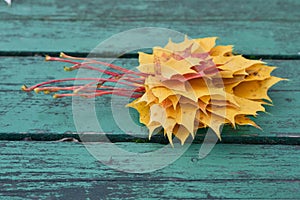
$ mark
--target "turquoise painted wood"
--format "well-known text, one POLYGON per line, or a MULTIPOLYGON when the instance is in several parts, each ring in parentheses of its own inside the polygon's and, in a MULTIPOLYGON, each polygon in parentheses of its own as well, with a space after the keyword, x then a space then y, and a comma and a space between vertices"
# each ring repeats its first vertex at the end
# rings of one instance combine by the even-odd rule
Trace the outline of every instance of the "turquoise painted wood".
MULTIPOLYGON (((19 197, 31 199, 45 199, 50 198, 69 199, 73 198, 78 199, 120 198, 145 199, 145 198, 166 199, 182 198, 186 199, 193 198, 199 199, 220 198, 255 199, 298 199, 300 195, 300 161, 299 146, 265 145, 235 145, 223 144, 217 145, 206 159, 197 159, 198 152, 200 145, 193 144, 184 155, 166 168, 148 174, 130 174, 113 170, 102 164, 89 154, 81 143, 39 142, 10 142, 2 141, 0 144, 1 148, 0 161, 1 166, 0 177, 0 195, 9 198, 19 197)), ((164 146, 159 144, 116 143, 120 148, 135 152, 144 152, 151 151, 164 146)), ((112 160, 118 159, 118 155, 112 154, 112 160)), ((130 156, 127 163, 119 163, 130 166, 130 156)), ((160 159, 165 159, 163 154, 160 159)))
MULTIPOLYGON (((29 93, 29 94, 19 91, 22 84, 31 85, 49 79, 69 77, 75 77, 77 72, 63 72, 63 64, 55 62, 44 62, 42 57, 21 57, 23 58, 3 57, 0 62, 0 90, 1 98, 0 100, 2 109, 1 113, 2 119, 0 122, 1 128, 0 135, 0 139, 19 140, 30 137, 36 140, 56 140, 66 137, 75 137, 79 139, 77 135, 73 119, 71 98, 59 99, 52 99, 51 95, 46 96, 42 94, 29 93)), ((298 77, 300 76, 298 68, 300 60, 284 61, 265 60, 270 64, 278 66, 278 69, 274 71, 274 75, 290 79, 290 81, 281 82, 272 88, 269 94, 274 101, 274 106, 266 106, 268 113, 261 113, 255 121, 262 127, 263 131, 250 127, 239 127, 235 130, 228 126, 223 129, 223 142, 268 143, 275 143, 296 144, 300 144, 300 109, 299 104, 300 100, 299 81, 298 77)), ((115 141, 125 140, 136 141, 132 138, 119 128, 112 115, 110 98, 106 97, 97 98, 97 113, 104 132, 111 134, 115 141)), ((119 59, 114 63, 130 68, 134 67, 138 64, 136 59, 119 59)), ((200 130, 197 140, 201 141, 206 130, 200 130)), ((159 136, 152 141, 166 141, 163 136, 159 136)), ((122 110, 126 103, 120 103, 117 109, 122 110)), ((131 117, 133 121, 137 121, 138 117, 137 113, 131 117)), ((147 132, 142 133, 136 133, 147 138, 147 132)))
MULTIPOLYGON (((193 37, 219 36, 222 44, 235 44, 237 52, 245 54, 269 54, 298 56, 299 49, 297 44, 299 44, 299 23, 300 18, 299 14, 300 4, 298 0, 281 1, 277 0, 257 0, 245 3, 235 0, 230 2, 218 0, 210 1, 189 1, 185 2, 175 1, 140 1, 136 3, 111 1, 91 1, 83 3, 79 0, 66 3, 51 0, 41 2, 29 1, 15 3, 11 8, 4 6, 0 6, 0 33, 1 37, 0 44, 0 51, 5 53, 10 51, 17 52, 65 51, 74 52, 89 52, 101 42, 115 34, 129 29, 141 27, 160 27, 173 29, 193 37)), ((118 54, 119 46, 127 43, 120 40, 117 44, 102 52, 106 56, 118 54)), ((148 37, 155 37, 154 34, 148 37)))
POLYGON ((31 0, 14 3, 11 9, 7 9, 4 2, 1 2, 0 13, 1 11, 1 19, 13 20, 26 18, 32 20, 69 20, 78 21, 103 19, 101 20, 122 21, 142 21, 187 21, 201 21, 208 20, 221 21, 232 20, 236 21, 240 20, 267 21, 295 21, 300 18, 299 9, 300 3, 296 0, 287 0, 283 1, 277 0, 255 0, 246 3, 242 3, 238 0, 230 0, 230 2, 225 2, 221 0, 212 0, 208 3, 206 0, 190 1, 158 1, 136 0, 134 4, 130 2, 121 2, 114 0, 105 0, 101 1, 93 0, 84 3, 78 0, 74 0, 68 3, 57 0, 50 0, 38 2, 31 0))
MULTIPOLYGON (((234 21, 217 22, 213 21, 197 22, 189 22, 182 24, 182 22, 143 22, 137 21, 121 22, 117 21, 113 23, 100 20, 79 22, 69 21, 40 21, 31 20, 25 23, 21 20, 11 21, 1 21, 1 27, 7 27, 0 30, 1 37, 6 39, 1 40, 0 47, 1 52, 13 51, 14 52, 39 52, 43 51, 58 52, 62 51, 73 52, 90 52, 103 41, 115 34, 132 29, 142 27, 159 27, 168 28, 188 35, 193 38, 216 36, 220 38, 220 43, 225 45, 234 44, 237 52, 244 54, 263 54, 290 55, 297 56, 299 51, 296 45, 292 44, 299 44, 299 37, 294 37, 299 34, 300 27, 298 22, 284 22, 260 21, 256 22, 234 21), (105 28, 104 32, 98 31, 105 28)), ((119 45, 126 45, 126 41, 120 41, 119 43, 100 53, 106 56, 112 56, 119 55, 119 45)), ((155 37, 154 33, 149 37, 155 37)))
MULTIPOLYGON (((300 158, 299 154, 300 134, 299 46, 300 24, 300 2, 296 0, 255 0, 247 2, 238 0, 184 1, 159 1, 139 0, 134 2, 109 0, 99 2, 95 0, 84 2, 76 0, 70 1, 51 0, 41 1, 13 1, 12 7, 7 7, 4 1, 0 1, 0 167, 0 199, 164 199, 300 199, 300 158), (262 127, 263 131, 249 127, 239 127, 235 130, 229 127, 223 129, 223 139, 205 159, 196 159, 206 130, 200 130, 193 144, 179 159, 165 168, 151 173, 141 174, 129 174, 111 169, 94 158, 80 142, 59 142, 55 140, 70 138, 79 138, 74 124, 70 99, 53 99, 49 96, 25 93, 19 90, 22 84, 31 85, 48 79, 74 77, 76 72, 64 73, 62 64, 43 61, 42 55, 49 53, 56 55, 62 51, 72 52, 76 55, 85 55, 101 42, 113 35, 125 30, 147 26, 170 28, 193 37, 220 36, 219 44, 235 44, 235 52, 245 54, 251 58, 276 58, 280 60, 265 60, 271 65, 279 66, 274 75, 290 79, 273 87, 269 94, 273 100, 274 106, 266 108, 269 114, 262 113, 255 121, 262 127)), ((105 132, 109 133, 109 138, 122 149, 134 152, 148 152, 166 146, 167 140, 161 135, 154 136, 150 142, 146 139, 147 134, 141 132, 132 137, 121 131, 114 122, 109 107, 110 98, 105 97, 96 99, 98 116, 105 115, 101 120, 105 132)), ((100 52, 102 57, 112 57, 119 54, 119 47, 128 44, 128 40, 119 42, 100 52)), ((116 59, 116 63, 129 68, 137 65, 137 59, 123 59, 116 59)), ((90 141, 102 141, 103 133, 91 134, 90 141)), ((136 167, 131 162, 132 157, 122 157, 127 163, 119 163, 129 167, 136 167)), ((120 156, 111 152, 111 161, 116 160, 120 156)), ((137 113, 132 113, 132 121, 138 121, 137 113)), ((163 154, 158 157, 163 160, 167 155, 163 154)), ((97 147, 98 143, 88 143, 97 147)), ((117 109, 123 108, 121 102, 117 109)), ((154 33, 148 37, 156 37, 154 33)))

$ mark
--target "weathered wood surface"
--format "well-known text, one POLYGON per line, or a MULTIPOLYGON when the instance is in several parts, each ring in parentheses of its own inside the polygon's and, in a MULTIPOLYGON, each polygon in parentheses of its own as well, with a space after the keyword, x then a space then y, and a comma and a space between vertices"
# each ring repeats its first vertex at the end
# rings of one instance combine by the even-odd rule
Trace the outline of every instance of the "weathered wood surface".
MULTIPOLYGON (((22 84, 32 85, 44 80, 57 78, 72 77, 76 77, 76 71, 68 72, 63 72, 63 64, 55 62, 44 62, 42 57, 3 57, 0 61, 0 92, 1 96, 0 100, 1 104, 0 139, 19 140, 30 137, 35 140, 56 140, 65 137, 74 137, 78 138, 73 119, 71 98, 59 99, 52 99, 51 95, 47 96, 40 94, 22 92, 20 88, 22 84)), ((268 113, 262 113, 254 120, 262 127, 263 131, 250 127, 240 127, 236 130, 226 126, 223 131, 224 138, 223 142, 266 143, 275 143, 296 144, 300 144, 300 111, 299 70, 297 70, 300 63, 300 60, 282 61, 267 60, 268 64, 278 66, 273 75, 290 79, 290 81, 284 81, 274 86, 269 93, 274 102, 274 106, 266 106, 268 113)), ((127 141, 135 140, 119 129, 111 113, 110 98, 106 97, 101 97, 97 99, 97 113, 106 133, 112 134, 113 140, 118 141, 122 140, 127 141)), ((138 64, 136 59, 119 59, 114 63, 130 68, 138 64)), ((153 141, 159 140, 164 141, 164 137, 160 136, 153 141)), ((133 117, 134 122, 138 120, 138 116, 136 113, 133 117)), ((199 134, 198 141, 202 140, 202 134, 199 134)), ((124 105, 119 104, 119 109, 123 108, 124 105)), ((200 133, 206 132, 203 129, 200 133)))
POLYGON ((136 0, 134 4, 130 2, 120 2, 116 0, 105 0, 101 1, 93 0, 86 2, 75 0, 66 3, 58 0, 50 0, 38 2, 31 0, 14 3, 12 9, 8 9, 4 6, 0 7, 1 19, 12 20, 21 19, 44 20, 68 20, 76 21, 91 20, 93 21, 98 19, 116 21, 139 21, 143 20, 148 21, 194 21, 215 20, 224 21, 231 20, 236 21, 240 20, 251 21, 295 21, 300 18, 298 10, 300 3, 296 0, 254 0, 245 4, 238 0, 230 0, 228 3, 221 0, 211 0, 209 3, 204 0, 193 1, 189 0, 184 2, 180 1, 158 1, 136 0))
MULTIPOLYGON (((297 57, 300 50, 297 45, 300 41, 296 35, 300 35, 299 16, 300 4, 298 0, 281 1, 277 0, 256 0, 245 3, 237 0, 228 2, 220 0, 208 1, 139 1, 132 4, 131 2, 105 1, 101 2, 95 1, 81 2, 76 0, 68 3, 51 0, 39 2, 33 1, 16 2, 12 7, 0 6, 0 37, 0 51, 2 55, 6 53, 55 51, 54 52, 66 51, 73 52, 89 52, 102 41, 115 34, 132 28, 143 27, 160 27, 173 29, 193 37, 219 36, 222 44, 234 44, 237 52, 245 54, 284 55, 292 55, 297 57)), ((117 54, 120 46, 124 45, 127 41, 118 41, 118 43, 103 52, 106 56, 117 54)), ((152 34, 148 37, 158 37, 152 34)))
MULTIPOLYGON (((36 142, 12 142, 0 141, 1 150, 0 195, 12 199, 16 198, 41 199, 74 199, 123 198, 141 199, 148 198, 158 198, 169 199, 182 198, 187 199, 191 198, 204 199, 214 198, 263 199, 275 198, 280 199, 298 199, 300 195, 300 161, 299 146, 263 145, 234 145, 218 144, 206 159, 197 159, 198 152, 200 145, 193 144, 183 156, 165 168, 149 174, 129 174, 113 170, 98 161, 88 153, 83 145, 78 143, 36 142)), ((153 144, 117 143, 118 147, 134 152, 143 152, 152 151, 165 145, 153 144)), ((118 155, 111 154, 112 160, 118 160, 118 155)), ((120 163, 130 166, 130 156, 127 163, 120 163)), ((160 159, 165 159, 163 154, 160 159)))
MULTIPOLYGON (((134 2, 109 0, 100 2, 95 0, 83 2, 77 0, 69 1, 52 0, 42 1, 13 1, 12 7, 5 6, 4 0, 0 2, 0 140, 13 140, 0 142, 0 199, 146 199, 226 199, 300 199, 300 158, 299 154, 300 132, 299 50, 300 37, 300 0, 255 0, 247 2, 238 0, 184 1, 157 1, 139 0, 134 2), (31 55, 56 54, 62 51, 72 52, 76 55, 85 55, 101 42, 115 34, 133 28, 150 26, 174 29, 192 37, 220 36, 219 44, 234 44, 236 52, 257 58, 278 58, 287 60, 266 60, 269 64, 279 66, 274 75, 290 79, 274 86, 269 93, 274 102, 274 107, 267 107, 268 114, 262 114, 255 120, 265 131, 249 127, 239 127, 236 131, 226 126, 223 131, 223 143, 231 144, 217 144, 207 158, 201 160, 197 159, 200 144, 192 144, 188 151, 175 162, 164 169, 145 174, 130 174, 116 171, 99 162, 87 151, 82 143, 48 142, 44 140, 56 140, 67 137, 78 138, 72 116, 71 99, 53 99, 49 96, 23 93, 19 87, 24 84, 31 85, 48 79, 70 77, 74 77, 76 72, 66 73, 60 63, 44 62, 42 57, 31 55), (266 145, 268 144, 299 144, 297 145, 266 145), (44 141, 15 141, 32 139, 44 141), (233 143, 251 143, 251 145, 232 144, 233 143)), ((104 113, 105 117, 101 118, 106 132, 110 133, 110 140, 123 149, 134 152, 148 152, 165 146, 157 143, 138 143, 148 141, 139 137, 144 135, 130 136, 119 130, 110 113, 108 97, 97 98, 97 112, 99 117, 104 113)), ((114 56, 121 52, 119 48, 131 42, 123 40, 100 52, 104 56, 114 56)), ((119 59, 115 63, 129 67, 137 65, 137 59, 119 59)), ((200 130, 195 142, 202 142, 204 130, 200 130)), ((152 142, 167 142, 162 136, 155 136, 152 142)), ((133 167, 130 156, 127 162, 122 164, 128 167, 133 167)), ((119 155, 111 154, 112 161, 118 159, 119 155)), ((135 112, 133 120, 139 119, 135 112)), ((167 155, 161 155, 162 161, 167 155)), ((149 38, 157 36, 152 34, 149 38)))

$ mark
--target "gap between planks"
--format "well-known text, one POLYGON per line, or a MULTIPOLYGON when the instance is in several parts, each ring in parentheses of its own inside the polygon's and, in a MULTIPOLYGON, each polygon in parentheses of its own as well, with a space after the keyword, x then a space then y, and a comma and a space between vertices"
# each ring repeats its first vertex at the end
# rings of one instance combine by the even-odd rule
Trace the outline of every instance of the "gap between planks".
MULTIPOLYGON (((81 142, 83 137, 85 142, 102 142, 123 143, 131 142, 136 143, 148 143, 169 144, 168 139, 161 134, 153 135, 150 140, 144 135, 131 135, 111 133, 102 133, 82 134, 74 132, 68 132, 64 133, 0 133, 0 140, 13 141, 46 141, 69 142, 81 142)), ((218 143, 227 144, 250 144, 281 145, 300 145, 300 135, 293 135, 261 136, 253 134, 254 135, 222 135, 222 141, 218 141, 218 143)), ((205 134, 201 133, 198 133, 193 140, 193 143, 198 144, 204 141, 205 134)), ((202 128, 200 131, 203 132, 202 128)))
MULTIPOLYGON (((3 57, 27 57, 40 56, 42 57, 47 55, 55 57, 59 57, 59 56, 61 52, 47 51, 0 51, 0 56, 3 57)), ((85 57, 106 58, 126 58, 130 59, 134 58, 138 59, 138 54, 136 53, 127 53, 122 55, 106 54, 91 54, 87 52, 63 52, 65 53, 72 56, 79 57, 85 57)), ((279 55, 267 54, 243 54, 244 57, 250 59, 262 59, 281 60, 300 60, 300 54, 279 55)), ((147 53, 151 53, 153 52, 147 51, 145 52, 147 53)))

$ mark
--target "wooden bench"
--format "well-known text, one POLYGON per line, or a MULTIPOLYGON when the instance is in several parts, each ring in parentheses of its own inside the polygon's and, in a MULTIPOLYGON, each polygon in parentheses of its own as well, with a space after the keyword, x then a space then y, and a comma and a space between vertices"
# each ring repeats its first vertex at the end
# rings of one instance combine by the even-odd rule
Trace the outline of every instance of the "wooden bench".
MULTIPOLYGON (((300 2, 296 0, 255 0, 247 2, 235 0, 227 1, 218 0, 206 1, 148 1, 140 0, 134 3, 113 1, 68 1, 48 0, 46 1, 14 1, 12 7, 7 7, 4 2, 0 2, 0 96, 0 150, 1 154, 0 191, 1 199, 98 199, 115 198, 144 199, 153 198, 176 199, 216 199, 220 198, 243 199, 300 199, 300 193, 300 83, 300 46, 300 2), (43 56, 47 54, 58 56, 61 51, 68 52, 72 55, 86 55, 100 42, 117 33, 133 28, 146 26, 169 28, 187 34, 193 38, 211 36, 219 36, 221 44, 235 44, 235 52, 243 54, 249 58, 264 59, 268 64, 278 66, 273 75, 290 79, 275 85, 269 93, 275 106, 267 107, 267 113, 261 113, 256 122, 262 127, 263 131, 250 127, 240 127, 236 130, 226 126, 223 130, 223 141, 216 145, 206 159, 198 159, 198 153, 205 131, 197 135, 195 142, 178 160, 164 168, 150 173, 138 174, 127 173, 114 170, 95 159, 80 142, 57 142, 64 138, 80 139, 76 132, 72 114, 72 99, 53 99, 49 96, 23 93, 20 88, 24 83, 30 85, 53 78, 73 77, 75 73, 65 73, 59 63, 45 62, 43 56)), ((155 136, 151 143, 144 139, 130 137, 112 126, 108 127, 110 139, 121 148, 135 152, 145 152, 165 146, 163 136, 155 136)), ((133 66, 137 64, 137 58, 126 56, 115 61, 123 66, 133 66)), ((98 109, 102 111, 103 116, 109 116, 109 110, 106 109, 107 97, 97 99, 100 105, 98 109)), ((113 47, 102 56, 109 57, 118 54, 118 47, 113 47)), ((103 118, 104 123, 110 123, 111 118, 103 118)), ((112 153, 111 158, 119 156, 112 153)))

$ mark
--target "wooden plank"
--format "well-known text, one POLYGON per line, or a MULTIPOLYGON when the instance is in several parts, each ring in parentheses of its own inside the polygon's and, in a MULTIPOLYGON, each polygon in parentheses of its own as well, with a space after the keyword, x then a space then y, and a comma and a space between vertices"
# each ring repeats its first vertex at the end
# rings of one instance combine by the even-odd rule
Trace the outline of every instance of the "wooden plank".
MULTIPOLYGON (((294 22, 253 21, 249 22, 245 21, 188 21, 184 22, 172 21, 163 22, 125 21, 115 21, 109 22, 100 20, 94 21, 56 21, 14 20, 12 21, 2 21, 0 26, 6 29, 0 29, 1 40, 0 43, 0 51, 2 56, 12 52, 57 52, 63 51, 72 52, 89 52, 96 47, 99 43, 120 32, 139 27, 160 27, 172 29, 188 35, 193 38, 202 37, 217 36, 221 38, 220 44, 231 44, 235 45, 235 51, 243 54, 268 55, 291 55, 297 57, 299 50, 296 45, 287 45, 287 43, 292 44, 298 44, 300 41, 299 37, 293 37, 300 34, 300 23, 294 22)), ((104 56, 114 56, 120 54, 120 47, 129 46, 134 44, 134 42, 126 40, 119 40, 114 44, 98 52, 104 56)), ((153 33, 148 33, 147 37, 152 38, 157 37, 158 32, 154 31, 153 33)))
MULTIPOLYGON (((41 96, 31 97, 20 92, 1 93, 1 120, 0 124, 1 128, 0 139, 19 140, 30 137, 34 140, 57 140, 66 137, 74 137, 78 138, 72 114, 71 99, 54 100, 41 96)), ((264 131, 247 126, 240 126, 235 130, 228 126, 225 126, 222 132, 223 136, 223 142, 248 143, 262 143, 263 140, 267 143, 273 143, 300 144, 300 124, 299 126, 300 112, 299 102, 300 92, 286 92, 273 92, 269 95, 274 99, 275 106, 271 107, 267 107, 267 111, 271 114, 262 113, 255 120, 261 127, 264 131)), ((113 140, 118 141, 122 140, 127 141, 132 141, 139 140, 128 135, 119 137, 120 134, 128 134, 120 129, 118 125, 114 121, 114 117, 111 113, 110 103, 109 98, 102 98, 97 101, 96 113, 99 117, 100 122, 104 132, 112 135, 116 135, 113 140)), ((159 134, 159 138, 156 138, 152 141, 165 142, 165 138, 159 134)), ((202 141, 205 130, 201 130, 199 137, 195 140, 202 141)), ((137 136, 141 135, 145 138, 148 138, 146 132, 139 132, 137 136)), ((134 112, 132 120, 137 121, 139 116, 134 112)), ((85 131, 95 131, 94 129, 85 131)))
MULTIPOLYGON (((34 140, 57 140, 66 137, 74 137, 79 139, 76 130, 73 119, 72 110, 72 100, 68 98, 62 99, 52 99, 51 96, 46 96, 42 94, 37 95, 33 93, 28 94, 20 91, 20 86, 25 83, 31 85, 49 79, 69 77, 76 77, 76 71, 70 72, 63 72, 61 63, 49 62, 43 62, 43 58, 39 57, 3 57, 0 61, 0 109, 0 114, 1 118, 0 123, 1 130, 0 139, 19 140, 30 137, 34 140)), ((223 131, 223 142, 250 143, 269 143, 300 144, 300 109, 299 105, 300 100, 299 81, 298 77, 300 76, 298 68, 300 61, 298 60, 283 61, 267 60, 268 64, 280 67, 274 71, 274 75, 291 79, 289 81, 281 82, 271 89, 270 95, 274 102, 274 106, 270 107, 267 106, 267 112, 271 114, 262 113, 255 121, 261 126, 264 131, 259 130, 252 127, 239 127, 235 130, 230 127, 225 127, 223 131)), ((98 116, 106 115, 100 119, 105 132, 111 134, 112 141, 145 141, 127 135, 119 129, 117 124, 113 123, 114 119, 111 113, 110 104, 110 98, 106 97, 97 98, 97 106, 96 108, 98 116)), ((129 68, 138 64, 136 59, 119 59, 115 63, 129 68)), ((166 142, 165 138, 160 135, 152 140, 156 142, 166 142)), ((199 132, 199 136, 195 141, 202 141, 204 129, 199 132)), ((134 121, 137 121, 138 117, 137 112, 132 115, 134 121)), ((119 105, 118 109, 123 108, 123 105, 119 105)), ((142 137, 147 138, 145 133, 142 137)))
MULTIPOLYGON (((56 0, 50 0, 39 2, 33 0, 29 0, 25 2, 15 2, 12 7, 0 6, 0 17, 4 20, 26 19, 35 20, 57 20, 61 21, 65 20, 74 21, 100 20, 127 21, 191 21, 231 20, 235 21, 239 20, 248 21, 295 21, 300 19, 299 8, 300 10, 300 3, 296 0, 287 0, 283 1, 279 0, 253 0, 246 4, 242 3, 238 0, 232 0, 225 2, 221 0, 211 0, 208 4, 206 0, 191 1, 191 0, 183 2, 178 0, 170 1, 157 1, 137 0, 134 4, 125 1, 121 3, 116 0, 108 0, 99 2, 95 0, 88 1, 83 3, 78 0, 74 0, 71 2, 67 2, 56 0)), ((4 5, 5 2, 0 3, 4 5)))
MULTIPOLYGON (((238 52, 246 54, 272 54, 297 56, 299 51, 295 45, 286 45, 286 40, 291 44, 299 44, 299 38, 294 36, 299 34, 299 22, 300 16, 298 11, 300 6, 299 1, 295 0, 282 1, 278 0, 268 0, 264 1, 258 0, 247 2, 247 5, 237 0, 226 1, 218 0, 211 1, 208 5, 205 1, 147 1, 143 0, 137 1, 134 5, 128 2, 106 1, 101 3, 97 1, 81 2, 77 1, 68 2, 53 0, 39 2, 34 1, 16 2, 11 8, 4 6, 0 6, 0 27, 6 27, 0 30, 1 39, 0 44, 0 50, 1 54, 24 51, 37 52, 53 51, 88 52, 102 41, 119 32, 138 27, 163 27, 176 30, 193 37, 219 36, 224 44, 235 44, 238 52)), ((127 41, 119 41, 116 45, 102 53, 108 56, 118 54, 120 47, 125 45, 127 41)), ((157 37, 154 33, 148 37, 157 37)))
MULTIPOLYGON (((74 198, 126 198, 166 198, 170 199, 181 198, 187 199, 191 198, 204 199, 212 198, 263 199, 297 199, 300 194, 300 182, 299 178, 300 172, 300 158, 298 146, 267 145, 216 145, 211 153, 204 159, 197 159, 199 145, 194 144, 177 160, 165 168, 147 174, 130 174, 113 170, 103 164, 90 155, 82 144, 78 143, 36 142, 14 142, 0 141, 1 150, 0 195, 7 198, 23 198, 34 199, 61 198, 65 199, 74 198)), ((127 151, 138 152, 149 152, 163 147, 165 145, 152 144, 121 143, 117 146, 127 151)), ((128 162, 119 164, 131 167, 136 167, 131 161, 132 157, 128 157, 128 162)), ((111 157, 116 160, 119 156, 112 153, 111 157)), ((165 154, 160 157, 164 159, 165 154)), ((97 146, 102 144, 93 144, 97 146)))
MULTIPOLYGON (((65 66, 72 66, 67 64, 56 62, 45 62, 43 57, 35 56, 37 57, 1 57, 0 62, 0 91, 20 91, 20 88, 23 84, 27 84, 29 86, 35 84, 39 82, 44 81, 51 79, 58 79, 65 78, 76 77, 78 71, 66 72, 63 70, 65 66)), ((277 69, 272 72, 273 75, 289 79, 289 81, 284 81, 274 86, 271 91, 298 91, 299 89, 300 80, 297 78, 300 76, 300 72, 299 68, 300 60, 262 60, 271 66, 277 66, 277 69)), ((116 59, 112 62, 117 65, 122 66, 128 69, 132 69, 139 65, 138 60, 136 59, 116 59)), ((111 61, 111 59, 103 58, 104 59, 98 58, 96 59, 107 62, 111 61)))

